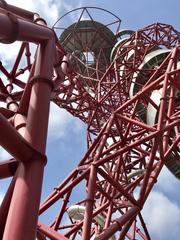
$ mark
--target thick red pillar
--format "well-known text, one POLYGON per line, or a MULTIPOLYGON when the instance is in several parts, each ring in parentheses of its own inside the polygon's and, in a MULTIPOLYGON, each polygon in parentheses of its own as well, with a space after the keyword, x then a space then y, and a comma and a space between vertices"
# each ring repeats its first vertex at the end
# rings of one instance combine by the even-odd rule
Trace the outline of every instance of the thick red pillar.
MULTIPOLYGON (((28 41, 33 41, 39 44, 34 73, 34 75, 31 80, 32 85, 29 104, 25 133, 24 138, 32 147, 28 148, 28 152, 33 153, 28 156, 24 154, 19 154, 18 159, 20 162, 17 171, 17 175, 8 214, 3 237, 3 240, 34 240, 36 236, 36 231, 40 200, 43 176, 44 167, 46 163, 46 158, 45 154, 47 134, 49 112, 50 98, 53 85, 52 82, 55 45, 54 33, 49 29, 44 26, 39 26, 37 17, 36 24, 28 22, 18 18, 16 22, 18 31, 16 37, 17 40, 28 41), (24 159, 25 155, 29 159, 24 159)), ((7 30, 0 34, 5 43, 12 39, 13 33, 13 24, 10 18, 5 15, 0 16, 3 21, 4 26, 7 26, 7 30)), ((19 141, 22 137, 15 134, 15 136, 19 141)), ((39 18, 39 23, 42 24, 43 20, 39 18)), ((23 9, 20 13, 23 14, 23 9)))

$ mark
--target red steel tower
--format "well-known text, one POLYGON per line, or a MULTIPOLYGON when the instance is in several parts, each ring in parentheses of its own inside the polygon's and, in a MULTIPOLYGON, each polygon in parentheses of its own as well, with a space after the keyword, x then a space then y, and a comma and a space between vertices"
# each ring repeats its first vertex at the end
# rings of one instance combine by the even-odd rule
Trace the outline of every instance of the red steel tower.
POLYGON ((4 1, 0 1, 0 42, 6 44, 21 40, 22 44, 11 68, 7 68, 2 59, 0 66, 0 100, 5 106, 0 108, 0 143, 14 158, 0 163, 0 179, 12 177, 10 185, 4 197, 0 210, 0 235, 2 240, 66 240, 81 239, 85 240, 94 239, 98 240, 151 239, 150 235, 142 216, 141 211, 164 165, 178 178, 180 178, 180 49, 180 33, 168 24, 156 23, 136 31, 121 29, 121 20, 116 16, 108 11, 98 8, 85 7, 76 9, 66 14, 57 21, 52 29, 48 28, 45 21, 39 15, 8 4, 4 1), (43 172, 47 159, 45 154, 50 100, 87 124, 87 152, 74 170, 68 175, 66 179, 53 189, 52 193, 40 204, 43 172), (51 225, 38 221, 38 216, 50 211, 54 204, 59 206, 51 225), (66 17, 73 13, 79 17, 73 24, 66 24, 66 17), (103 22, 99 21, 97 16, 102 16, 103 22), (36 47, 31 48, 31 44, 36 47))

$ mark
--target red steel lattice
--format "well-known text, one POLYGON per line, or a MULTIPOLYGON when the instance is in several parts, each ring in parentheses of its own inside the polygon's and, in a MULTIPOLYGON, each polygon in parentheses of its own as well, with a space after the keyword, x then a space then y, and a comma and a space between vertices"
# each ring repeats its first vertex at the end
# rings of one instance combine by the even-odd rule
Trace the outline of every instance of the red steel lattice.
POLYGON ((172 26, 159 23, 153 24, 136 32, 120 29, 120 19, 113 14, 114 20, 108 24, 103 25, 93 19, 90 12, 93 8, 82 8, 77 22, 63 30, 59 40, 55 32, 60 21, 56 23, 53 30, 48 28, 45 21, 36 14, 7 4, 1 0, 0 5, 0 38, 2 43, 12 43, 17 40, 23 42, 11 69, 6 68, 2 61, 0 67, 0 101, 6 103, 6 107, 0 107, 0 125, 1 129, 0 144, 15 158, 0 163, 0 175, 1 179, 13 176, 12 180, 3 200, 0 210, 0 234, 2 240, 63 239, 104 240, 109 239, 151 239, 141 213, 143 206, 157 179, 162 168, 165 164, 175 176, 180 178, 180 152, 179 148, 180 134, 180 49, 179 45, 180 35, 172 26), (83 121, 87 124, 87 137, 88 149, 85 155, 78 165, 63 182, 58 185, 46 199, 40 204, 43 171, 46 161, 45 154, 50 100, 55 103, 83 121), (38 221, 38 216, 50 209, 58 201, 59 211, 50 225, 38 221), (30 46, 31 41, 37 45, 36 53, 32 62, 30 46), (108 27, 114 24, 117 26, 115 35, 108 27), (74 200, 73 194, 81 188, 81 194, 74 200), (83 18, 84 13, 89 16, 88 20, 83 18), (22 60, 24 66, 19 68, 22 60), (122 35, 129 35, 125 39, 122 35))

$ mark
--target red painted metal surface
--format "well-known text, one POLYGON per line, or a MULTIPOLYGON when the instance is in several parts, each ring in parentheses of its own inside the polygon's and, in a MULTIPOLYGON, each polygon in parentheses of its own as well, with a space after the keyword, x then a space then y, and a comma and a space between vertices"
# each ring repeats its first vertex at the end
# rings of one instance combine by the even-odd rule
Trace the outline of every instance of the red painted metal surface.
POLYGON ((81 13, 76 23, 65 30, 66 37, 58 39, 54 31, 58 29, 58 22, 54 25, 54 30, 48 28, 44 20, 36 14, 9 5, 1 0, 0 5, 0 38, 2 43, 11 43, 17 40, 23 41, 11 70, 5 68, 2 60, 0 67, 0 101, 6 103, 6 107, 0 107, 0 144, 15 158, 0 164, 0 178, 6 178, 12 176, 12 181, 2 203, 0 210, 0 235, 2 240, 65 239, 101 240, 142 239, 151 239, 142 215, 141 210, 153 187, 164 164, 178 177, 178 172, 173 169, 179 164, 180 116, 180 46, 180 34, 170 25, 156 23, 135 32, 123 43, 116 50, 115 57, 110 60, 109 49, 113 48, 120 35, 120 19, 113 14, 114 20, 105 26, 95 22, 90 14, 91 8, 78 9, 81 13), (46 162, 45 154, 50 100, 55 103, 83 121, 87 124, 87 137, 88 149, 85 155, 76 168, 52 192, 40 205, 40 199, 44 167, 46 162), (38 216, 45 212, 58 202, 60 210, 55 214, 53 222, 49 225, 38 221, 38 216), (167 53, 160 62, 156 57, 155 65, 147 61, 149 65, 142 65, 147 55, 158 49, 168 49, 167 53), (153 124, 148 124, 148 110, 151 106, 156 114, 153 124), (117 25, 113 43, 109 38, 111 34, 107 28, 113 24, 117 25), (37 44, 37 49, 33 63, 31 59, 30 42, 37 44), (159 103, 151 97, 156 91, 160 91, 159 103), (80 187, 82 191, 75 201, 73 195, 80 187), (84 21, 82 17, 85 12, 89 17, 89 21, 84 21), (77 49, 71 44, 71 40, 78 41, 77 49), (18 67, 23 58, 25 63, 23 68, 18 67), (96 45, 101 38, 101 43, 96 51, 96 45), (28 77, 21 78, 27 72, 28 77))

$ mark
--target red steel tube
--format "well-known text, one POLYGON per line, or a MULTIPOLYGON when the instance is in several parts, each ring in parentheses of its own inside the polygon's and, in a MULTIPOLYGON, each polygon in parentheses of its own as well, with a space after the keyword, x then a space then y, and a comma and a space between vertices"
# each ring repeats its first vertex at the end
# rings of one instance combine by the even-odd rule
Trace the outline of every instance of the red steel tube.
POLYGON ((42 223, 39 222, 38 225, 38 229, 48 237, 50 237, 51 240, 68 240, 68 238, 67 238, 61 234, 58 233, 51 228, 42 223))
POLYGON ((0 8, 4 9, 5 10, 13 13, 20 16, 21 17, 31 20, 33 20, 34 15, 35 14, 27 10, 19 8, 15 6, 11 5, 7 3, 6 2, 5 0, 1 0, 0 3, 0 8))
POLYGON ((4 148, 16 159, 24 161, 25 160, 31 159, 33 155, 33 149, 28 144, 25 140, 6 119, 0 112, 0 126, 1 130, 0 141, 0 145, 4 148), (13 145, 12 143, 13 141, 13 145))
POLYGON ((116 219, 115 223, 114 223, 107 228, 103 233, 96 237, 95 236, 95 240, 106 240, 110 238, 117 230, 120 230, 123 225, 129 220, 129 221, 135 217, 138 213, 140 210, 137 206, 133 207, 126 212, 123 216, 118 219, 116 219))
POLYGON ((34 158, 32 162, 28 163, 27 165, 20 163, 17 174, 17 179, 15 185, 11 202, 8 214, 7 220, 3 237, 3 240, 15 240, 13 239, 23 240, 25 235, 27 240, 35 239, 36 232, 37 216, 39 207, 40 197, 42 182, 43 171, 42 170, 44 167, 44 162, 38 158, 34 158))
MULTIPOLYGON (((53 31, 46 27, 19 19, 16 19, 16 31, 18 28, 18 32, 16 38, 21 41, 26 41, 40 43, 36 61, 35 72, 34 71, 35 77, 32 81, 32 86, 30 98, 30 103, 28 111, 26 131, 25 134, 25 139, 37 150, 37 154, 35 154, 27 164, 21 163, 20 164, 17 171, 17 179, 15 185, 9 210, 6 224, 3 237, 3 240, 12 240, 16 239, 20 240, 24 240, 24 236, 26 236, 26 240, 30 240, 35 239, 38 214, 40 199, 43 175, 44 166, 46 162, 44 156, 46 144, 50 99, 52 88, 52 83, 51 81, 53 73, 53 67, 55 48, 55 40, 53 31), (43 154, 38 154, 39 152, 43 154)), ((7 27, 8 31, 0 34, 1 39, 7 42, 14 40, 14 33, 13 31, 14 23, 10 17, 2 14, 0 16, 0 25, 2 26, 1 18, 3 21, 3 29, 7 27)), ((22 154, 18 157, 22 159, 22 154)), ((16 138, 15 131, 14 133, 16 138)))
POLYGON ((0 163, 0 179, 1 179, 13 176, 16 170, 18 165, 18 161, 14 159, 6 161, 3 162, 2 160, 0 163))
MULTIPOLYGON (((83 230, 82 234, 82 238, 83 240, 87 240, 90 239, 91 229, 92 217, 93 211, 94 197, 96 188, 96 184, 97 168, 93 163, 90 168, 90 174, 88 186, 88 191, 87 195, 86 208, 84 218, 83 230)), ((94 162, 98 161, 100 155, 103 150, 106 140, 108 136, 109 132, 114 120, 114 115, 112 115, 109 122, 108 123, 105 131, 102 135, 102 139, 100 144, 97 150, 96 154, 94 158, 94 162)))
POLYGON ((0 239, 4 238, 3 237, 3 234, 6 222, 9 209, 14 188, 16 179, 16 175, 15 175, 12 180, 6 193, 1 204, 0 211, 0 239))

